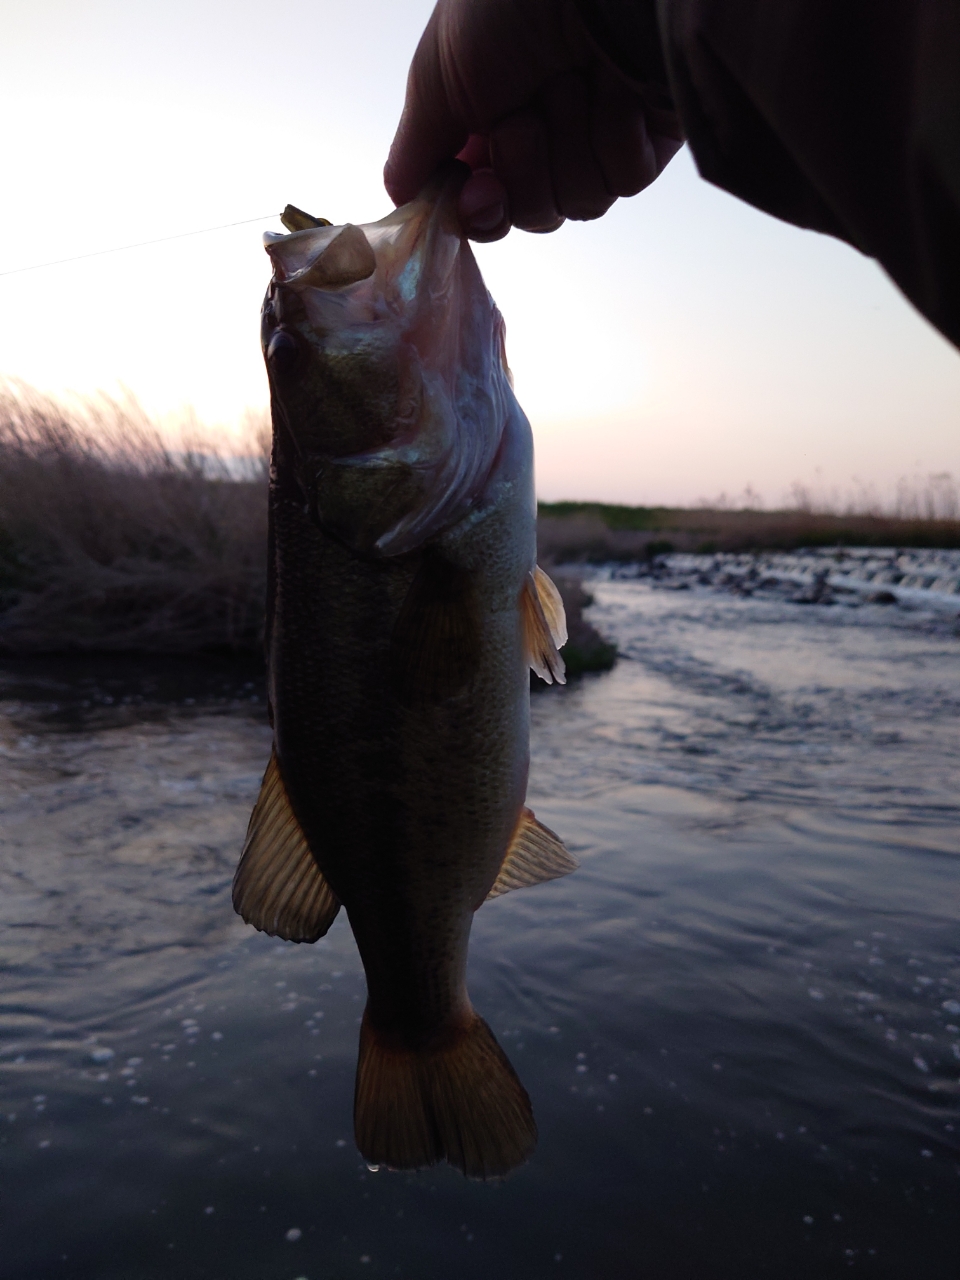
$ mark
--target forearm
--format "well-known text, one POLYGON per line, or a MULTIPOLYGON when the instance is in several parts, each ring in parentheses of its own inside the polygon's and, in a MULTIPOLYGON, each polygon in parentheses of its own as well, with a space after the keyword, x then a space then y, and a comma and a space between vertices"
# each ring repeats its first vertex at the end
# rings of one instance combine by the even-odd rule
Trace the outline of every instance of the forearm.
POLYGON ((960 5, 947 0, 650 0, 576 0, 585 23, 607 56, 638 84, 668 91, 703 177, 781 219, 842 238, 878 260, 913 303, 947 336, 960 346, 960 5))

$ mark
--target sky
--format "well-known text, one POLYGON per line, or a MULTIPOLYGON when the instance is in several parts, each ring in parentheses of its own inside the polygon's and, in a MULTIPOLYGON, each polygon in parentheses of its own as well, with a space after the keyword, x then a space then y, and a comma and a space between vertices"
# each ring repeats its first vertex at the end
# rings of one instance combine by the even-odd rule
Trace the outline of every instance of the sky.
MULTIPOLYGON (((432 5, 416 0, 213 2, 209 0, 1 0, 0 107, 7 186, 0 213, 0 373, 56 393, 130 388, 152 415, 169 424, 188 411, 235 442, 245 411, 264 408, 268 397, 258 338, 259 306, 270 272, 260 239, 287 201, 335 221, 371 222, 390 210, 380 174, 402 102, 406 68, 432 5), (230 229, 36 271, 19 267, 239 221, 230 229)), ((568 224, 550 237, 518 233, 476 251, 488 285, 505 317, 517 392, 535 430, 539 496, 644 503, 740 502, 747 488, 770 506, 781 503, 796 482, 835 501, 862 491, 887 499, 899 479, 960 472, 960 356, 898 293, 875 264, 839 242, 777 222, 700 180, 684 151, 652 187, 592 224, 568 224)))

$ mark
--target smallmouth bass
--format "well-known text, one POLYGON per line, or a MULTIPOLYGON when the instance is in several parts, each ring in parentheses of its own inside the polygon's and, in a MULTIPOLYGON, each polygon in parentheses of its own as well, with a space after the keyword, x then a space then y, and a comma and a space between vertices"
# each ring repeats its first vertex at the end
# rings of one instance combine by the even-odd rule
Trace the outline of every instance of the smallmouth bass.
POLYGON ((529 1097, 491 1032, 470 1004, 465 978, 472 913, 490 896, 565 874, 577 865, 562 843, 526 809, 530 667, 547 679, 563 680, 564 611, 555 587, 536 565, 531 429, 511 390, 502 323, 454 217, 463 165, 443 172, 418 199, 373 224, 332 226, 288 206, 283 220, 291 233, 264 236, 273 271, 262 312, 262 339, 271 391, 273 446, 271 467, 267 649, 274 746, 234 882, 234 906, 245 920, 271 935, 311 942, 325 934, 343 904, 364 964, 369 995, 361 1028, 354 1111, 356 1143, 369 1163, 414 1170, 445 1159, 472 1178, 500 1177, 527 1159, 537 1140, 529 1097))

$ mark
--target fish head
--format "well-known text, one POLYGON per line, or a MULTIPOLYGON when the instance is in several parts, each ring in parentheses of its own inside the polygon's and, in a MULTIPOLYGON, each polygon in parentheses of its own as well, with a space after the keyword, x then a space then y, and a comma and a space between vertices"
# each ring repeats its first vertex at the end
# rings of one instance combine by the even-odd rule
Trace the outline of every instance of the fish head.
POLYGON ((274 270, 262 310, 262 342, 270 386, 275 432, 282 433, 309 510, 321 526, 361 552, 393 556, 413 549, 460 519, 482 499, 514 401, 505 359, 502 320, 484 285, 471 250, 456 220, 456 199, 468 170, 456 163, 439 174, 416 199, 373 224, 309 227, 287 235, 267 233, 263 240, 274 270))

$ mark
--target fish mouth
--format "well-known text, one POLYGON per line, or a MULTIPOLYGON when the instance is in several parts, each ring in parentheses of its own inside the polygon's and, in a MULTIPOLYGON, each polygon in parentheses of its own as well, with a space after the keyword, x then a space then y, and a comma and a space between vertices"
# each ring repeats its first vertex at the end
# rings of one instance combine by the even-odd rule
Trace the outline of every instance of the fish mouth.
POLYGON ((469 172, 468 166, 454 160, 439 170, 416 198, 376 222, 361 224, 322 225, 286 233, 265 232, 262 240, 273 267, 272 284, 303 296, 308 310, 324 310, 321 295, 362 304, 378 293, 385 296, 398 290, 403 300, 411 300, 424 270, 437 267, 434 260, 446 241, 464 239, 456 217, 457 198, 469 172))
POLYGON ((414 548, 466 513, 479 499, 494 462, 508 416, 516 411, 503 358, 502 321, 487 291, 457 216, 457 199, 470 169, 453 161, 441 169, 414 200, 373 223, 307 226, 287 234, 267 233, 263 240, 274 270, 262 311, 262 336, 275 422, 281 422, 302 462, 303 484, 320 524, 372 555, 397 555, 414 548))

